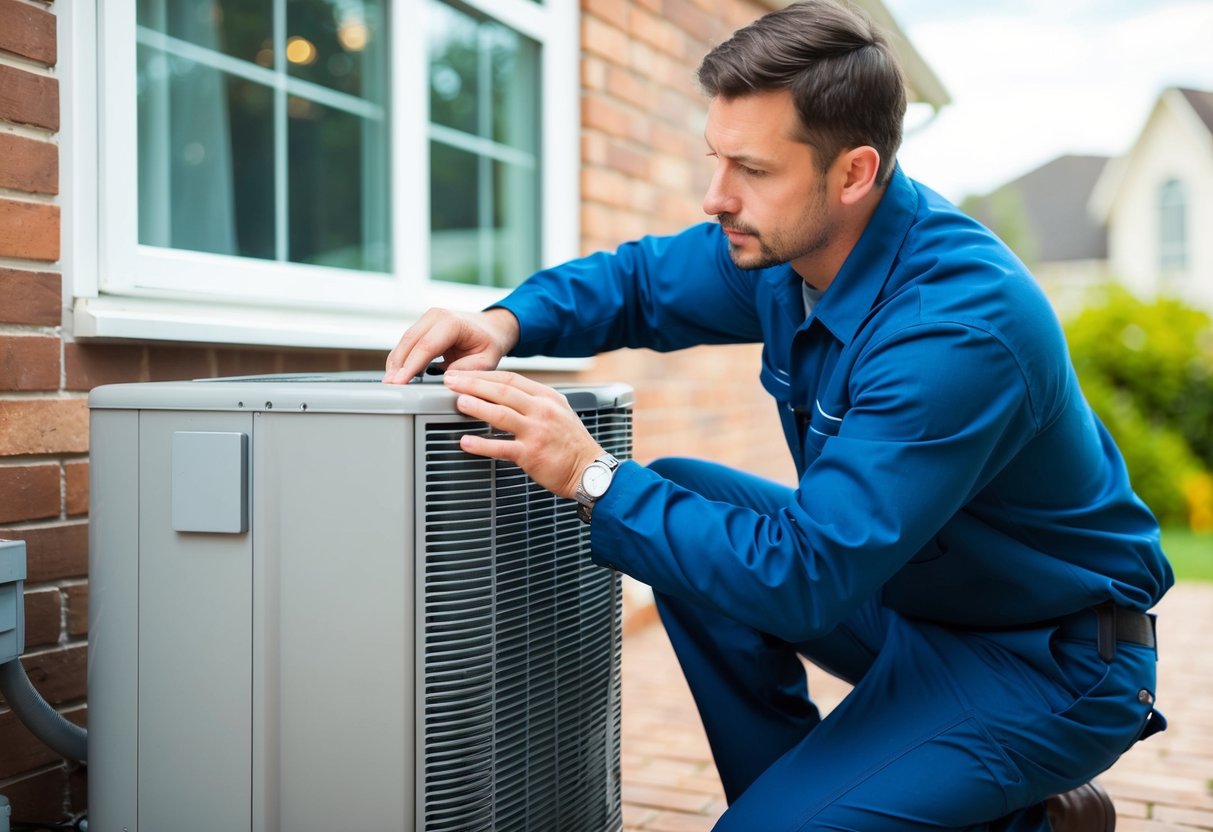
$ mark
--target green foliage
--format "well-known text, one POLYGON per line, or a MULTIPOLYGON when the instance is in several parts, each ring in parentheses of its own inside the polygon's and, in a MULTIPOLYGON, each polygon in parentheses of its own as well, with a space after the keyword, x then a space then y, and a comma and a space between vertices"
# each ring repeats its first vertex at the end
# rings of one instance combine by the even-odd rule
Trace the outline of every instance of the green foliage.
POLYGON ((1207 533, 1201 534, 1182 527, 1164 527, 1162 531, 1162 547, 1174 570, 1177 580, 1184 581, 1213 582, 1213 534, 1207 533))
POLYGON ((1117 285, 1103 287, 1097 300, 1067 324, 1067 334, 1073 359, 1086 396, 1124 453, 1135 488, 1163 522, 1187 525, 1208 516, 1206 484, 1213 468, 1213 322, 1208 315, 1171 298, 1145 303, 1117 285))

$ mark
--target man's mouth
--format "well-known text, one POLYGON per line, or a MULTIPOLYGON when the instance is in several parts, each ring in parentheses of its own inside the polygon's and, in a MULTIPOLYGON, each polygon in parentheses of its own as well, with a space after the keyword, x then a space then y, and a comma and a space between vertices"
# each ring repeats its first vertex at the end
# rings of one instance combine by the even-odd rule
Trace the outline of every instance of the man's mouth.
POLYGON ((747 239, 758 236, 755 232, 737 227, 721 224, 722 231, 726 234, 731 243, 737 244, 743 242, 747 239))

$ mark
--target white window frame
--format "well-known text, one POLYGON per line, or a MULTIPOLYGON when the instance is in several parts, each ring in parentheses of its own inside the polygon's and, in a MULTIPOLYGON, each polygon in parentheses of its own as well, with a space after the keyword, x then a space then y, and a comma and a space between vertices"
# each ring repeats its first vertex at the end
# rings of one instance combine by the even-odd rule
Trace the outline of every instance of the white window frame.
MULTIPOLYGON (((146 246, 138 244, 135 69, 136 48, 135 3, 130 0, 77 0, 52 7, 58 16, 63 124, 61 133, 63 269, 71 335, 76 338, 158 339, 212 343, 381 350, 393 346, 405 326, 431 305, 476 310, 499 300, 508 290, 442 282, 429 277, 429 126, 425 4, 419 0, 389 0, 391 105, 390 113, 392 272, 387 275, 146 246)), ((541 268, 578 255, 580 229, 579 4, 566 0, 460 0, 467 6, 540 44, 541 124, 541 268)))

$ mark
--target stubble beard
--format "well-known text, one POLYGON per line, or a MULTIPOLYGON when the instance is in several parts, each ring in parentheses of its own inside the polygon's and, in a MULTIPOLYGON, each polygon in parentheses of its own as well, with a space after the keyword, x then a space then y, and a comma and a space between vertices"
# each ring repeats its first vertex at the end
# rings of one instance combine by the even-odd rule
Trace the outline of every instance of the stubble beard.
POLYGON ((834 225, 826 209, 824 181, 815 197, 806 208, 800 221, 791 234, 775 231, 764 235, 755 228, 739 223, 732 214, 719 214, 717 219, 721 226, 752 235, 759 248, 758 253, 748 255, 743 252, 740 246, 730 243, 729 248, 730 259, 738 268, 749 271, 763 269, 783 264, 818 252, 829 246, 834 236, 834 225))

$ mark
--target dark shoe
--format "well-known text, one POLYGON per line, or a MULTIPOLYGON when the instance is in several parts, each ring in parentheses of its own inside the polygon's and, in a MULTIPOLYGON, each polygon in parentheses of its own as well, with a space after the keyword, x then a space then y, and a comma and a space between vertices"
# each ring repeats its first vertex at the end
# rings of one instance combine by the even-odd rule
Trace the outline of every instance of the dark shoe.
POLYGON ((1114 832, 1116 820, 1115 811, 1111 800, 1104 789, 1094 780, 1068 792, 1048 798, 1045 803, 1045 810, 1054 832, 1114 832))

